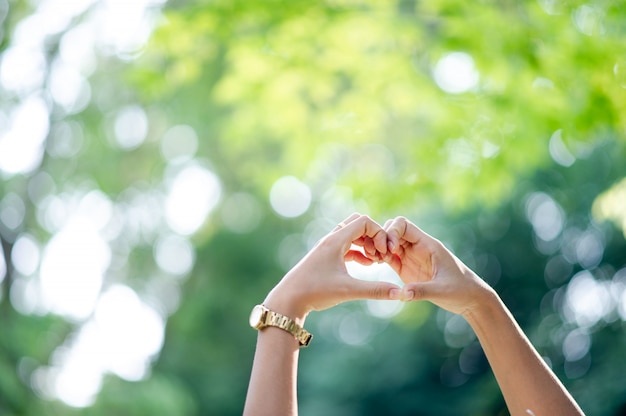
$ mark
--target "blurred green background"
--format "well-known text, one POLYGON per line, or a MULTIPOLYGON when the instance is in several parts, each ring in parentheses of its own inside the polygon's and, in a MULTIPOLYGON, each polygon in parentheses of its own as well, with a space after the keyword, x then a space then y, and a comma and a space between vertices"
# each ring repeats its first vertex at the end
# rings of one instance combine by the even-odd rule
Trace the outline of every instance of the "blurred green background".
MULTIPOLYGON (((318 239, 355 210, 381 221, 403 214, 440 239, 497 290, 545 359, 589 415, 626 415, 626 8, 620 0, 420 1, 331 0, 327 1, 0 0, 0 386, 0 415, 236 415, 242 412, 257 334, 247 326, 248 312, 318 239)), ((506 407, 477 340, 463 319, 424 303, 378 302, 354 302, 311 315, 306 324, 316 339, 301 355, 299 394, 301 415, 507 415, 506 407)), ((348 267, 362 279, 397 279, 387 267, 348 267)))

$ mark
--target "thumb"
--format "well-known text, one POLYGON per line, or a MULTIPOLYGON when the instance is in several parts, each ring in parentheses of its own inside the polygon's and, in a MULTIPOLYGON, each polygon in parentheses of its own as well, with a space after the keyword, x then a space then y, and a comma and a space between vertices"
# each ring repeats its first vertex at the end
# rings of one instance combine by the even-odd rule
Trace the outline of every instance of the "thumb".
POLYGON ((401 296, 402 290, 399 286, 386 282, 375 282, 359 280, 353 278, 350 292, 353 298, 354 299, 366 299, 389 300, 398 300, 401 296))
POLYGON ((413 282, 405 285, 402 289, 401 295, 401 300, 406 301, 414 301, 427 300, 432 301, 438 297, 439 293, 438 287, 431 282, 413 282))

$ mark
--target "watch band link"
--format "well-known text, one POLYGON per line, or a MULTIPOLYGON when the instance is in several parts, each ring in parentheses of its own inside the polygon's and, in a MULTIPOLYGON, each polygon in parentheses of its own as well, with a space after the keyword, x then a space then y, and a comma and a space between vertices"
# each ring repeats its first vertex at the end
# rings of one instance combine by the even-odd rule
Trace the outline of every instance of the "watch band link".
POLYGON ((272 326, 278 327, 292 334, 299 341, 300 345, 306 347, 310 342, 312 338, 311 334, 288 317, 268 309, 268 314, 267 325, 272 326))

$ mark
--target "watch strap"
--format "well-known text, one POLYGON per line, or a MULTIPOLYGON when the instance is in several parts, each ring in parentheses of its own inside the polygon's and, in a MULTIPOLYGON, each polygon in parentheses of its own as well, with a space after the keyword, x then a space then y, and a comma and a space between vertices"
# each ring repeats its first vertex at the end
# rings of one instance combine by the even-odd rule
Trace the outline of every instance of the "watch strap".
POLYGON ((298 341, 301 347, 307 347, 313 337, 312 334, 299 325, 292 319, 277 312, 267 309, 267 317, 264 325, 278 327, 292 334, 298 341))

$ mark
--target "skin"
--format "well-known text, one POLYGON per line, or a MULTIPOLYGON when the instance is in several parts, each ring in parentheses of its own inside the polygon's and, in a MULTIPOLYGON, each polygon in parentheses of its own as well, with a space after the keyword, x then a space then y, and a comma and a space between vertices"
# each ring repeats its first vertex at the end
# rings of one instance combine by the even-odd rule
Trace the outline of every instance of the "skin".
MULTIPOLYGON (((505 399, 511 415, 582 415, 580 408, 534 349, 494 290, 467 267, 437 240, 425 233, 403 216, 389 221, 382 227, 365 215, 353 214, 318 243, 278 284, 268 295, 264 302, 266 307, 290 317, 303 326, 310 311, 327 309, 342 302, 358 299, 399 299, 405 301, 429 301, 453 313, 461 314, 473 328, 489 361, 505 399), (346 270, 345 261, 356 261, 367 266, 377 261, 386 261, 396 272, 405 284, 403 288, 384 282, 366 282, 352 278, 346 270), (363 252, 351 249, 353 244, 361 247, 363 252)), ((299 345, 292 335, 278 328, 269 327, 259 331, 253 367, 243 415, 297 415, 297 369, 299 345)))
POLYGON ((453 313, 461 314, 475 331, 500 387, 511 415, 583 415, 581 409, 531 344, 495 291, 459 260, 437 240, 425 233, 405 218, 399 217, 385 224, 390 255, 388 262, 404 282, 403 296, 416 301, 427 300, 453 313))
MULTIPOLYGON (((292 318, 303 327, 307 316, 312 310, 321 311, 343 302, 358 299, 398 299, 402 290, 393 284, 382 282, 367 282, 352 278, 347 271, 345 261, 355 261, 364 265, 370 265, 387 254, 387 237, 381 226, 366 216, 354 214, 344 221, 345 226, 336 228, 326 236, 295 266, 284 277, 268 295, 263 303, 267 308, 292 318), (365 254, 351 248, 352 244, 363 247, 365 254)), ((252 372, 243 415, 297 415, 297 366, 300 346, 292 335, 278 328, 269 327, 259 331, 252 372)))

